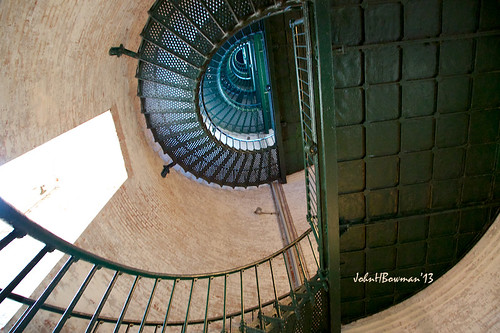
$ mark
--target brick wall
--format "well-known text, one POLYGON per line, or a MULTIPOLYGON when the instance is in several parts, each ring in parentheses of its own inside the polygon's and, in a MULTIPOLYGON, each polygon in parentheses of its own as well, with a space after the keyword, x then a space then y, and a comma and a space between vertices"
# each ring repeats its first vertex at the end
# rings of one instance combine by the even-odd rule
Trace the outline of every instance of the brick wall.
MULTIPOLYGON (((75 243, 81 247, 109 259, 146 270, 173 273, 197 273, 227 269, 257 260, 283 247, 275 215, 257 215, 253 213, 257 206, 266 211, 275 211, 268 186, 243 190, 232 190, 199 183, 174 170, 164 180, 160 175, 164 163, 158 155, 159 147, 153 143, 140 112, 140 101, 136 96, 137 82, 134 78, 137 61, 126 57, 117 58, 108 56, 108 49, 121 43, 131 50, 137 50, 140 42, 139 34, 147 19, 147 11, 154 1, 130 0, 126 1, 110 0, 20 2, 5 0, 0 3, 0 30, 3 36, 0 45, 2 57, 0 92, 0 164, 5 163, 100 114, 111 108, 119 136, 129 178, 75 243)), ((70 270, 48 302, 66 306, 89 269, 85 263, 79 263, 70 270)), ((103 269, 76 309, 93 311, 111 275, 103 269)), ((298 195, 303 177, 298 176, 285 187, 290 194, 289 204, 295 212, 303 207, 303 196, 298 195)), ((34 331, 42 331, 58 320, 58 316, 43 314, 29 328, 34 331)), ((236 311, 239 305, 238 297, 239 283, 234 280, 229 305, 236 311)), ((165 281, 166 291, 157 299, 158 315, 164 310, 169 286, 165 281)), ((109 314, 116 313, 122 305, 111 300, 102 313, 109 314)), ((125 279, 115 286, 117 294, 127 294, 130 282, 125 279)), ((213 303, 213 314, 221 313, 221 293, 213 303)), ((149 280, 136 293, 145 295, 150 292, 149 280)), ((79 324, 72 318, 67 330, 78 330, 79 324)), ((204 311, 204 304, 198 302, 192 313, 204 311)), ((286 284, 286 275, 283 269, 276 274, 286 284)), ((256 294, 249 288, 247 299, 250 303, 256 294)), ((183 312, 180 305, 173 315, 181 318, 183 312)), ((269 282, 262 292, 269 294, 272 290, 269 282)), ((37 296, 42 292, 45 281, 32 296, 37 296)), ((298 232, 307 229, 302 220, 298 232)), ((187 292, 187 286, 181 286, 181 296, 187 292)), ((213 286, 220 289, 221 282, 216 281, 213 286)), ((130 312, 140 314, 140 307, 130 312)))

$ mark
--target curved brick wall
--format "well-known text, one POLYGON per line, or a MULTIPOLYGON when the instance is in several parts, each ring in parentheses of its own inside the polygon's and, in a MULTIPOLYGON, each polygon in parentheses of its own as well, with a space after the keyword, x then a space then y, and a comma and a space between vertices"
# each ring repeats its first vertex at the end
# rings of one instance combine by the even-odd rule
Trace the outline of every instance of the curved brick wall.
POLYGON ((35 3, 28 2, 2 1, 0 5, 0 25, 3 37, 0 47, 2 57, 0 94, 1 140, 0 163, 5 163, 111 108, 114 117, 126 162, 129 178, 76 243, 81 246, 109 258, 146 269, 176 273, 187 272, 192 273, 225 269, 258 259, 282 247, 279 231, 274 215, 256 215, 252 213, 258 205, 265 211, 273 211, 269 186, 244 191, 223 189, 198 183, 175 171, 171 172, 166 179, 159 177, 163 162, 154 149, 160 149, 152 144, 141 114, 139 100, 136 96, 137 82, 134 78, 137 61, 126 57, 117 58, 108 56, 108 49, 121 43, 131 50, 137 50, 140 41, 139 34, 147 20, 147 11, 154 1, 91 1, 64 3, 55 0, 35 3))
MULTIPOLYGON (((65 2, 53 0, 32 3, 5 0, 0 2, 1 59, 0 108, 0 164, 5 163, 90 119, 108 110, 112 110, 121 141, 129 178, 77 242, 79 246, 114 260, 145 269, 178 273, 192 273, 225 269, 258 259, 282 246, 280 233, 274 216, 252 214, 258 205, 265 211, 274 211, 268 186, 245 190, 228 190, 197 183, 174 170, 165 180, 159 176, 163 163, 156 152, 160 148, 153 145, 150 134, 146 131, 136 95, 135 60, 108 56, 109 47, 122 43, 129 49, 136 50, 140 43, 139 34, 147 18, 147 11, 154 1, 126 0, 65 2)), ((292 214, 300 217, 304 209, 302 175, 298 174, 290 177, 285 189, 292 214)), ((485 307, 474 307, 474 318, 481 318, 481 308, 492 325, 498 325, 498 303, 493 297, 485 307)), ((49 301, 59 302, 59 297, 66 302, 72 293, 64 293, 66 287, 75 289, 78 282, 70 282, 49 301)), ((492 290, 498 294, 498 285, 488 280, 477 280, 481 290, 492 290)), ((442 315, 433 325, 443 328, 456 327, 442 315)), ((296 223, 299 234, 308 227, 304 219, 297 218, 296 223)), ((463 308, 460 298, 449 305, 458 313, 463 308)), ((427 329, 417 323, 403 328, 412 331, 427 329)), ((498 281, 498 269, 492 268, 487 275, 498 281)), ((129 287, 118 285, 119 292, 126 293, 129 287)), ((361 322, 349 326, 355 329, 365 324, 361 322)), ((457 266, 455 269, 469 270, 470 266, 457 266)), ((41 317, 37 323, 43 328, 44 321, 41 317)), ((474 297, 464 293, 473 303, 474 297)), ((203 310, 201 304, 194 314, 203 310)), ((402 303, 399 308, 411 307, 402 303)), ((427 294, 432 292, 433 288, 428 288, 427 294)), ((391 328, 397 331, 402 327, 391 328)))

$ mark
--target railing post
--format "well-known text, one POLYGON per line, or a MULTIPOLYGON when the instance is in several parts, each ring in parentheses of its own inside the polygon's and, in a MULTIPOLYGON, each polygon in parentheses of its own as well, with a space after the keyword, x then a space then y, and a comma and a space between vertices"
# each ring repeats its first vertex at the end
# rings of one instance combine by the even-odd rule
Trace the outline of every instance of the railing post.
POLYGON ((64 325, 67 320, 70 316, 77 303, 83 294, 83 293, 89 284, 95 273, 99 267, 96 265, 94 265, 84 281, 81 286, 77 293, 74 297, 70 304, 67 308, 63 315, 60 319, 56 327, 54 328, 53 333, 57 333, 60 332, 64 325))
POLYGON ((210 292, 211 282, 213 278, 214 277, 209 277, 208 281, 207 294, 207 298, 206 302, 205 313, 204 324, 203 333, 206 333, 208 330, 208 314, 209 304, 210 292))
POLYGON ((139 331, 137 332, 141 333, 143 331, 146 321, 150 308, 152 301, 154 297, 157 286, 157 284, 162 280, 158 278, 159 279, 155 279, 154 285, 149 298, 143 317, 140 324, 139 331))
POLYGON ((174 280, 170 296, 166 312, 163 324, 162 333, 165 333, 166 331, 167 324, 170 311, 174 294, 175 289, 176 285, 179 280, 177 279, 175 280, 174 280))
POLYGON ((324 0, 318 0, 310 7, 311 3, 307 2, 306 9, 312 7, 312 13, 311 27, 314 33, 312 38, 313 44, 312 50, 315 67, 314 73, 315 93, 316 131, 318 140, 317 144, 320 191, 321 222, 322 246, 324 253, 322 266, 326 268, 329 297, 329 320, 330 332, 340 332, 341 325, 340 292, 340 260, 338 192, 337 157, 336 126, 334 102, 334 95, 332 89, 334 81, 333 70, 332 40, 331 33, 330 1, 324 0))
POLYGON ((225 333, 226 333, 226 310, 227 292, 227 280, 228 274, 225 274, 224 277, 224 290, 223 307, 223 311, 222 328, 222 332, 225 333))
POLYGON ((197 280, 195 277, 191 282, 191 285, 189 297, 184 323, 182 330, 182 333, 183 333, 187 332, 189 316, 191 302, 193 293, 194 285, 197 280))
POLYGON ((130 290, 126 300, 122 308, 122 310, 115 326, 114 333, 117 333, 119 330, 126 312, 128 308, 130 301, 134 292, 140 277, 141 276, 137 275, 130 290))
POLYGON ((107 288, 98 306, 87 327, 86 332, 87 333, 93 331, 94 325, 95 325, 102 310, 113 288, 120 273, 117 271, 115 271, 114 275, 107 288))

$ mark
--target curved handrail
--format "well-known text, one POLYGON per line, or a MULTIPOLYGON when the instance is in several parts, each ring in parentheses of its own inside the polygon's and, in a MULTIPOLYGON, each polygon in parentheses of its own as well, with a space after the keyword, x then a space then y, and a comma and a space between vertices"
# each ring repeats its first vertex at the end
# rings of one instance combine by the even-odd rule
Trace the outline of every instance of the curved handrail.
MULTIPOLYGON (((301 293, 298 284, 293 286, 290 270, 301 269, 295 273, 295 283, 309 283, 308 281, 317 280, 317 275, 310 279, 305 257, 301 258, 300 242, 307 238, 318 270, 319 266, 310 236, 311 228, 288 245, 277 251, 261 259, 235 268, 214 272, 195 274, 173 274, 154 272, 132 267, 109 260, 82 249, 62 239, 37 224, 0 198, 0 218, 14 228, 12 232, 0 241, 0 251, 12 241, 17 238, 21 238, 27 235, 45 244, 45 248, 12 280, 6 288, 0 290, 0 304, 6 297, 28 305, 27 309, 14 325, 12 332, 21 332, 33 318, 38 311, 42 309, 63 314, 54 332, 59 332, 68 318, 72 316, 90 320, 87 330, 100 323, 108 322, 115 323, 115 330, 122 325, 133 325, 140 322, 141 327, 150 326, 183 325, 184 328, 190 325, 203 324, 205 328, 211 323, 221 321, 224 328, 228 319, 241 317, 241 325, 246 325, 244 318, 246 313, 258 311, 261 315, 264 307, 275 306, 277 316, 280 317, 279 302, 285 299, 296 308, 301 306, 297 298, 301 293), (56 249, 70 257, 42 294, 36 301, 13 293, 14 289, 24 278, 45 254, 56 249), (196 281, 205 279, 208 281, 206 305, 208 310, 210 283, 214 278, 224 279, 224 309, 223 314, 209 317, 207 309, 202 320, 199 313, 195 319, 189 319, 189 307, 191 302, 192 292, 196 281), (80 260, 93 264, 93 268, 69 305, 65 308, 52 305, 46 305, 45 301, 68 270, 71 265, 80 260), (114 274, 105 293, 93 315, 74 311, 75 306, 85 290, 96 269, 106 268, 114 274), (135 277, 135 281, 119 317, 113 318, 99 315, 116 281, 117 277, 122 274, 135 277), (147 278, 155 281, 153 289, 149 298, 143 300, 148 304, 142 319, 124 320, 124 314, 128 305, 133 290, 139 278, 147 278), (163 280, 173 281, 170 299, 163 322, 151 321, 146 320, 147 314, 157 283, 163 280), (180 281, 188 281, 191 285, 185 321, 167 319, 176 283, 180 281), (241 310, 226 314, 226 281, 231 275, 238 276, 241 284, 241 310), (273 259, 281 255, 287 275, 290 288, 288 292, 278 296, 275 284, 275 275, 273 271, 273 259), (250 270, 255 271, 256 287, 254 291, 258 296, 258 304, 243 304, 243 273, 250 270), (270 295, 261 300, 261 290, 259 286, 258 268, 268 263, 273 283, 274 297, 270 295), (295 254, 298 259, 298 267, 288 263, 295 254)), ((262 326, 262 316, 258 317, 262 326)))
POLYGON ((309 229, 288 245, 261 259, 238 267, 226 270, 214 272, 195 274, 172 274, 156 272, 140 269, 125 265, 106 259, 74 245, 66 241, 47 230, 31 220, 13 207, 0 197, 0 218, 9 224, 16 230, 18 230, 44 243, 49 245, 55 249, 79 259, 90 262, 102 267, 132 275, 156 279, 179 280, 201 279, 205 278, 218 277, 239 272, 262 264, 282 254, 293 247, 311 233, 311 229, 309 229))

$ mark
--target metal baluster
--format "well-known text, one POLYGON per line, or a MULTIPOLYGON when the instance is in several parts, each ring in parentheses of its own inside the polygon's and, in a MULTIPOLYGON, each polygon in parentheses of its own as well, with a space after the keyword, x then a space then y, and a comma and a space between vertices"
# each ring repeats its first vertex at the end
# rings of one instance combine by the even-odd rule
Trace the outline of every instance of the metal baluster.
POLYGON ((204 324, 203 332, 206 333, 208 329, 207 321, 208 315, 208 311, 209 301, 210 291, 211 281, 213 278, 214 277, 210 277, 208 281, 207 296, 205 313, 204 324))
POLYGON ((223 324, 222 332, 226 332, 225 325, 226 327, 226 306, 227 288, 227 280, 228 274, 224 275, 224 293, 223 310, 223 320, 222 324, 223 324))
POLYGON ((294 246, 294 247, 296 251, 297 257, 299 262, 299 266, 300 266, 304 282, 307 282, 308 278, 306 275, 299 251, 296 243, 294 246))
POLYGON ((0 251, 11 242, 15 239, 24 237, 27 234, 25 233, 24 233, 15 229, 12 231, 0 241, 0 251))
POLYGON ((287 273, 288 283, 289 281, 290 293, 290 297, 292 301, 292 302, 295 306, 295 298, 293 294, 294 292, 290 275, 289 271, 287 268, 287 261, 285 256, 285 252, 283 252, 283 258, 285 265, 285 269, 287 273))
POLYGON ((108 287, 99 304, 87 327, 86 332, 87 333, 91 332, 102 309, 103 308, 106 301, 110 294, 113 287, 116 282, 117 278, 120 273, 116 270, 115 272, 112 279, 109 284, 108 287))
POLYGON ((26 276, 39 262, 47 253, 53 251, 49 246, 45 246, 18 274, 9 284, 9 285, 0 292, 0 303, 4 301, 5 299, 17 286, 26 276))
POLYGON ((261 299, 260 294, 259 280, 258 275, 258 265, 254 265, 255 269, 256 285, 257 289, 258 303, 259 311, 258 315, 260 323, 260 326, 261 330, 265 330, 263 318, 261 299))
POLYGON ((154 285, 148 301, 147 306, 144 313, 139 329, 138 333, 140 333, 143 331, 146 319, 150 309, 151 303, 155 293, 158 282, 162 281, 160 279, 156 279, 154 283, 154 285))
POLYGON ((316 264, 318 269, 319 269, 319 263, 317 258, 313 247, 312 244, 309 233, 308 232, 307 236, 311 249, 316 264))
POLYGON ((25 311, 9 332, 9 333, 13 333, 22 332, 49 296, 73 263, 76 261, 75 257, 71 256, 64 265, 47 287, 37 301, 29 307, 25 311))
POLYGON ((53 333, 57 333, 60 332, 64 325, 67 320, 70 316, 77 303, 83 294, 85 290, 89 284, 95 273, 99 267, 96 265, 94 265, 89 273, 71 302, 60 319, 56 327, 54 328, 53 333))
POLYGON ((135 290, 137 284, 141 277, 137 275, 130 290, 126 300, 124 304, 120 315, 118 319, 113 332, 116 333, 119 331, 121 324, 123 320, 133 294, 135 290))
POLYGON ((187 307, 185 319, 183 327, 182 332, 183 333, 187 332, 188 322, 190 307, 192 296, 194 285, 197 280, 196 277, 194 280, 193 278, 191 285, 189 298, 187 307))
POLYGON ((93 330, 92 329, 92 333, 98 332, 97 331, 100 326, 101 326, 103 322, 102 321, 98 321, 93 330))
POLYGON ((162 333, 164 333, 166 329, 167 326, 167 322, 173 298, 176 285, 179 280, 177 279, 175 280, 174 280, 172 289, 169 301, 166 312, 163 324, 162 333))
POLYGON ((281 318, 281 314, 279 306, 279 302, 277 292, 275 281, 274 273, 273 271, 272 260, 269 260, 269 262, 271 274, 273 286, 273 288, 275 299, 275 306, 278 318, 281 318))
POLYGON ((241 321, 240 326, 243 330, 244 324, 245 326, 244 313, 244 295, 243 278, 243 274, 244 270, 240 270, 240 286, 241 304, 241 321))

